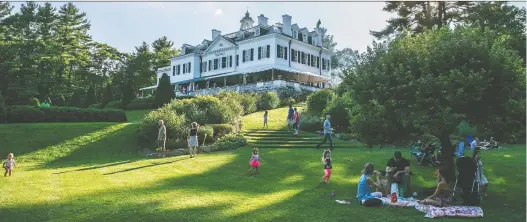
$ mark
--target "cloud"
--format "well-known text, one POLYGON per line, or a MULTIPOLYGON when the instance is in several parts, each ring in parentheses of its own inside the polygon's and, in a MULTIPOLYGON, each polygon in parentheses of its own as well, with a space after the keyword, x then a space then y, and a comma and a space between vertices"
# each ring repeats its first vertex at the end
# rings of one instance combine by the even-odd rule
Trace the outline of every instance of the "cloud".
POLYGON ((215 14, 217 16, 224 14, 223 13, 222 9, 218 8, 220 9, 216 9, 215 14))

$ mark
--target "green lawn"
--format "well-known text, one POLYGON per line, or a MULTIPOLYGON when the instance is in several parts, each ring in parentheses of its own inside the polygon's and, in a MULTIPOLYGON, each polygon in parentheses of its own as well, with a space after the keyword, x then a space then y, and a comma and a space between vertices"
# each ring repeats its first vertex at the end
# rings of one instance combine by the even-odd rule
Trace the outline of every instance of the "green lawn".
MULTIPOLYGON (((338 205, 333 199, 352 200, 356 194, 356 186, 361 168, 365 162, 371 161, 382 167, 395 149, 386 149, 369 151, 364 148, 337 149, 333 152, 334 168, 330 184, 326 185, 321 183, 323 171, 320 159, 322 150, 302 148, 288 149, 261 149, 262 164, 260 176, 249 176, 247 172, 251 146, 235 150, 201 155, 191 160, 187 156, 158 159, 145 159, 136 155, 135 124, 97 123, 54 123, 50 124, 20 124, 0 125, 0 156, 12 151, 19 165, 11 178, 0 177, 0 216, 2 221, 184 221, 192 220, 213 221, 422 221, 424 215, 413 208, 365 208, 354 202, 349 205, 338 205), (337 193, 335 198, 330 197, 331 192, 337 193)), ((490 180, 489 195, 482 203, 485 217, 477 221, 525 221, 526 193, 525 172, 526 160, 525 145, 508 145, 504 150, 483 152, 486 176, 490 180)), ((433 169, 413 165, 412 189, 434 186, 433 169)), ((282 108, 269 112, 269 129, 283 129, 286 109, 282 108)), ((263 113, 257 113, 245 117, 245 129, 250 132, 261 126, 263 113)), ((276 148, 281 148, 284 142, 276 139, 276 148)), ((135 119, 143 114, 134 111, 135 119)), ((458 221, 463 219, 446 219, 458 221)))

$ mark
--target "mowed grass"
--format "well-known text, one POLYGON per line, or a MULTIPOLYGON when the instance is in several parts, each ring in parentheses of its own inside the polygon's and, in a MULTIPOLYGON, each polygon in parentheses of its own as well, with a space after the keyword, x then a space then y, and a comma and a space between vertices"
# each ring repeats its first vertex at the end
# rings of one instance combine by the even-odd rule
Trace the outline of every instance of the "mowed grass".
MULTIPOLYGON (((335 199, 354 200, 361 167, 368 161, 374 162, 378 167, 383 167, 395 149, 369 150, 364 148, 338 149, 333 151, 334 166, 332 178, 329 185, 320 183, 323 171, 320 159, 322 150, 310 149, 261 149, 262 160, 261 175, 252 176, 247 173, 251 150, 250 146, 235 150, 200 155, 193 160, 186 156, 157 159, 145 159, 136 155, 135 124, 95 123, 71 123, 67 124, 26 124, 0 125, 0 154, 14 152, 19 165, 11 178, 0 178, 0 219, 4 221, 217 221, 422 221, 424 214, 412 208, 366 208, 353 201, 350 205, 336 204, 335 199), (336 198, 331 198, 331 192, 335 192, 336 198)), ((482 203, 485 217, 477 221, 525 221, 525 165, 525 145, 508 145, 504 150, 483 152, 486 175, 490 182, 489 195, 482 203)), ((432 168, 413 166, 412 186, 414 190, 435 185, 432 168)), ((269 129, 283 129, 287 108, 270 110, 269 129)), ((250 130, 261 126, 263 113, 256 113, 245 117, 245 128, 250 130)), ((465 221, 470 219, 439 219, 444 220, 465 221)), ((407 150, 403 150, 405 157, 409 157, 407 150)))

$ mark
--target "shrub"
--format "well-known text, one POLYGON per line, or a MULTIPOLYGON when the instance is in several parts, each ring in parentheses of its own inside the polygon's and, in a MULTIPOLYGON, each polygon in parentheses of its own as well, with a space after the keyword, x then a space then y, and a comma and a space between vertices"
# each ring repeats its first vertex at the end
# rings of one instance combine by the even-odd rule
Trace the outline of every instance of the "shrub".
POLYGON ((43 122, 45 118, 44 113, 44 112, 40 110, 40 109, 33 106, 10 106, 6 108, 7 116, 7 121, 10 123, 32 123, 43 122))
POLYGON ((66 101, 64 96, 63 94, 59 94, 59 95, 55 97, 52 104, 55 106, 64 106, 66 105, 66 101))
POLYGON ((303 115, 301 115, 300 129, 303 131, 310 132, 314 132, 323 130, 323 119, 317 116, 303 115))
POLYGON ((188 129, 187 124, 183 115, 179 115, 172 110, 165 107, 153 111, 146 115, 146 116, 140 124, 138 124, 137 131, 137 140, 140 147, 147 148, 157 148, 157 143, 156 145, 159 130, 159 126, 158 124, 159 120, 163 120, 165 124, 167 132, 167 140, 166 147, 170 149, 182 144, 186 144, 186 139, 188 135, 188 129))
POLYGON ((5 105, 4 100, 1 93, 0 94, 0 123, 6 122, 7 118, 6 109, 5 105))
POLYGON ((178 113, 184 114, 188 122, 196 122, 201 125, 214 124, 228 123, 232 123, 239 118, 240 113, 238 113, 241 109, 233 109, 233 104, 228 104, 219 100, 218 98, 211 96, 198 96, 192 99, 178 100, 174 99, 171 103, 166 106, 170 109, 175 111, 178 113))
POLYGON ((290 105, 294 105, 296 101, 295 100, 294 98, 285 98, 280 101, 280 105, 281 107, 285 107, 290 105))
POLYGON ((92 109, 101 109, 101 104, 92 104, 87 108, 92 109))
POLYGON ((333 91, 325 89, 314 93, 310 95, 307 99, 307 111, 312 114, 315 115, 321 115, 323 111, 327 106, 330 101, 335 97, 335 93, 333 91))
POLYGON ((279 105, 280 101, 277 93, 273 91, 268 91, 270 92, 266 92, 260 95, 258 99, 257 104, 259 110, 268 110, 276 108, 279 105))
POLYGON ((207 126, 209 126, 213 128, 213 133, 214 131, 213 137, 216 139, 220 138, 228 134, 235 133, 235 127, 229 124, 211 124, 207 126))
POLYGON ((155 107, 154 102, 155 102, 155 98, 153 97, 146 97, 144 98, 137 98, 131 101, 125 108, 127 110, 136 110, 147 109, 151 109, 155 107))
POLYGON ((103 97, 100 104, 100 108, 105 108, 108 103, 112 100, 113 94, 112 87, 111 89, 111 84, 108 84, 105 88, 103 95, 103 97))
POLYGON ((200 142, 200 145, 203 144, 203 139, 205 138, 205 141, 207 143, 213 142, 214 140, 214 131, 213 127, 209 125, 204 125, 206 126, 200 126, 198 133, 198 142, 200 142), (205 137, 205 133, 207 136, 205 137))
POLYGON ((243 146, 247 145, 247 141, 246 138, 241 135, 233 134, 228 134, 221 138, 216 141, 215 143, 208 146, 204 146, 201 148, 203 152, 207 153, 208 152, 218 151, 225 150, 236 149, 243 146))
POLYGON ((351 98, 350 93, 346 93, 339 97, 334 97, 333 99, 322 112, 322 118, 326 115, 331 115, 331 121, 332 125, 336 130, 338 132, 348 132, 349 130, 350 119, 349 118, 349 109, 352 105, 352 101, 351 98))
POLYGON ((171 100, 175 98, 175 94, 172 85, 171 85, 169 76, 165 74, 163 74, 159 81, 159 84, 156 90, 154 103, 156 107, 161 107, 166 104, 170 102, 171 100))
POLYGON ((109 103, 105 106, 105 108, 112 109, 120 109, 124 108, 122 107, 122 103, 119 99, 119 101, 113 101, 109 103))
POLYGON ((40 107, 40 103, 38 99, 36 98, 31 98, 29 102, 29 105, 36 108, 40 107))
POLYGON ((42 104, 41 102, 40 107, 48 108, 52 106, 48 103, 46 102, 45 102, 43 103, 42 104))
POLYGON ((256 112, 257 108, 257 97, 251 94, 242 94, 242 95, 240 98, 241 101, 240 102, 243 107, 244 111, 244 114, 250 114, 256 112))
POLYGON ((81 107, 82 103, 82 96, 80 91, 78 90, 74 92, 69 101, 68 105, 71 107, 81 107))

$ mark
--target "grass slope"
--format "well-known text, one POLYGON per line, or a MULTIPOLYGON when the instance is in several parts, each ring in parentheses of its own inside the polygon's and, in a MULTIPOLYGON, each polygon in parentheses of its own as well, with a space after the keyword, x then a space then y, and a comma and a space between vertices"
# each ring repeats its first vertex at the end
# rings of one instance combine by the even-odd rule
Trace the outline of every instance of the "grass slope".
MULTIPOLYGON (((382 167, 395 150, 389 149, 368 151, 364 148, 336 149, 333 154, 335 164, 330 185, 320 184, 323 171, 320 161, 321 150, 311 149, 261 149, 261 155, 263 159, 260 176, 249 176, 247 172, 251 149, 247 147, 236 150, 201 155, 191 160, 187 156, 158 159, 142 159, 127 151, 135 146, 135 132, 133 124, 90 123, 86 124, 13 124, 0 126, 0 155, 17 148, 22 152, 13 151, 19 163, 11 178, 0 178, 0 218, 4 221, 184 221, 192 220, 213 221, 422 221, 424 215, 412 208, 365 208, 354 202, 349 205, 336 204, 330 193, 336 192, 336 199, 352 200, 355 196, 359 173, 364 163, 370 161, 382 167), (27 132, 26 136, 19 132, 27 132)), ((478 221, 525 221, 525 145, 514 145, 502 150, 484 152, 485 174, 490 181, 489 196, 481 203, 486 216, 478 221)), ((412 166, 415 174, 411 180, 413 189, 434 186, 433 170, 426 167, 412 166)), ((286 109, 270 110, 269 125, 271 129, 283 129, 286 109)), ((260 127, 262 112, 245 117, 245 129, 250 131, 260 127)), ((280 148, 283 141, 277 140, 275 147, 280 148)), ((447 219, 457 221, 465 219, 447 219)))

